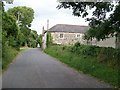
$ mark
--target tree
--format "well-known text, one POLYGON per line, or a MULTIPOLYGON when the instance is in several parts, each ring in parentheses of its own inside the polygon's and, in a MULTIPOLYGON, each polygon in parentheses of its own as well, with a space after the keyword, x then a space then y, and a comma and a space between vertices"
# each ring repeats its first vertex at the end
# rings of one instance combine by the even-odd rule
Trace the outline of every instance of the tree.
POLYGON ((31 31, 29 35, 29 39, 28 44, 29 46, 35 48, 33 47, 37 47, 38 41, 37 42, 38 36, 38 35, 36 31, 32 30, 31 31))
POLYGON ((32 20, 33 22, 34 16, 34 10, 31 8, 24 6, 17 6, 19 7, 15 7, 8 10, 7 13, 15 17, 16 20, 18 24, 22 25, 20 26, 25 26, 30 27, 31 25, 32 20))
POLYGON ((2 41, 3 47, 7 45, 9 46, 16 47, 17 47, 17 39, 16 39, 18 35, 18 27, 16 23, 16 21, 13 16, 12 16, 8 14, 4 11, 4 3, 2 3, 3 10, 2 11, 2 38, 3 40, 2 41))
POLYGON ((67 9, 68 8, 73 10, 73 15, 78 16, 78 17, 81 16, 86 19, 86 21, 89 21, 89 24, 90 28, 86 34, 86 38, 89 39, 94 38, 94 36, 98 40, 103 39, 101 40, 108 38, 112 36, 116 36, 116 48, 120 48, 120 17, 118 17, 120 14, 120 1, 118 1, 118 3, 117 1, 115 5, 113 2, 61 2, 57 7, 58 9, 63 8, 67 9), (86 16, 89 15, 88 9, 89 11, 89 9, 93 9, 92 16, 91 18, 86 18, 84 17, 88 17, 86 16), (110 14, 110 17, 106 17, 106 14, 111 11, 114 13, 110 14))
POLYGON ((29 35, 31 31, 29 28, 31 25, 32 20, 33 22, 34 17, 34 13, 33 9, 28 7, 23 6, 20 6, 12 8, 7 11, 8 14, 13 16, 15 18, 16 22, 18 25, 21 31, 22 34, 23 32, 23 35, 22 35, 24 38, 22 45, 24 45, 24 46, 28 44, 29 40, 29 35))
POLYGON ((15 20, 12 16, 5 13, 4 12, 2 19, 2 24, 3 28, 2 26, 3 32, 4 30, 7 34, 6 37, 12 36, 16 38, 18 34, 18 26, 16 25, 16 21, 15 20))
POLYGON ((17 43, 17 44, 19 47, 24 45, 23 44, 25 41, 25 37, 23 33, 20 31, 22 30, 18 30, 17 43))

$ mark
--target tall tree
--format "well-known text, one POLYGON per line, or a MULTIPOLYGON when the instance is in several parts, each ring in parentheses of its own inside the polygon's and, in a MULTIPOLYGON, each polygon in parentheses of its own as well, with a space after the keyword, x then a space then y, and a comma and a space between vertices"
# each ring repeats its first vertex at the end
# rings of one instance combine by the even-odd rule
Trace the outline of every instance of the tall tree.
POLYGON ((18 40, 19 38, 18 37, 19 33, 19 29, 16 23, 16 19, 11 15, 5 12, 4 9, 4 4, 2 1, 2 45, 3 49, 2 47, 4 53, 4 49, 8 46, 12 47, 11 46, 14 48, 19 49, 20 45, 19 47, 18 40))
POLYGON ((116 48, 120 48, 120 18, 117 16, 120 16, 120 1, 116 1, 116 4, 115 4, 112 2, 61 2, 57 7, 58 9, 63 8, 67 9, 68 8, 73 10, 73 15, 78 16, 78 17, 81 16, 86 19, 86 21, 89 21, 89 24, 91 28, 89 30, 86 34, 88 40, 89 39, 90 39, 94 37, 98 39, 98 40, 102 39, 102 40, 110 37, 111 36, 116 36, 116 48), (85 18, 90 13, 87 11, 91 9, 93 9, 92 13, 92 17, 90 18, 85 18), (108 17, 105 15, 109 12, 113 12, 114 13, 110 14, 110 17, 108 17))
POLYGON ((7 13, 11 15, 16 19, 16 23, 17 23, 20 29, 23 34, 25 39, 22 41, 24 41, 22 45, 26 45, 28 43, 29 39, 29 35, 31 31, 30 31, 29 27, 31 26, 31 22, 33 21, 34 17, 34 13, 33 9, 28 7, 22 6, 17 6, 19 7, 15 7, 8 10, 7 13))
POLYGON ((34 16, 34 10, 31 8, 24 6, 17 6, 19 7, 15 7, 8 10, 7 13, 8 13, 16 18, 18 24, 21 24, 19 25, 30 27, 31 25, 32 20, 33 22, 34 16))

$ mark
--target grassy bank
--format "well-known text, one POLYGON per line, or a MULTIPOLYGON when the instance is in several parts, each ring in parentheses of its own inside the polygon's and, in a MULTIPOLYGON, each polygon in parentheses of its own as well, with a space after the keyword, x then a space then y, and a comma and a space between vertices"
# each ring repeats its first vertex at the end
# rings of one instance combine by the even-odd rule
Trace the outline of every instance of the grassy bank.
POLYGON ((28 49, 25 47, 20 48, 20 50, 16 50, 16 49, 9 46, 5 46, 2 51, 2 70, 3 72, 6 68, 7 70, 8 65, 13 61, 17 54, 18 54, 22 51, 28 49))
POLYGON ((89 51, 90 47, 89 49, 88 46, 74 47, 69 47, 56 45, 52 45, 54 46, 51 46, 45 50, 46 53, 56 58, 62 62, 75 69, 79 71, 82 71, 84 73, 89 74, 93 76, 98 78, 99 80, 104 81, 116 87, 120 86, 118 84, 118 69, 117 60, 110 60, 106 61, 105 56, 102 56, 103 49, 102 51, 101 48, 94 47, 98 49, 94 49, 92 50, 97 50, 97 51, 95 54, 94 51, 90 52, 89 51), (88 51, 86 51, 87 49, 88 51))
POLYGON ((4 48, 2 51, 2 71, 4 71, 12 61, 18 53, 20 51, 17 51, 17 50, 13 48, 8 46, 9 47, 4 48))

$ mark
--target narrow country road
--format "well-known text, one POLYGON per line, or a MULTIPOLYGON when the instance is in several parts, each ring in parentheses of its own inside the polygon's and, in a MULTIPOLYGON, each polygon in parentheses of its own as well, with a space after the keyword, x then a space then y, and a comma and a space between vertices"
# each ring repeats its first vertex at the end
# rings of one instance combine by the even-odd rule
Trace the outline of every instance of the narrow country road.
POLYGON ((73 69, 72 69, 55 59, 48 55, 44 53, 38 48, 29 48, 29 49, 24 51, 19 54, 13 62, 14 63, 11 63, 8 69, 3 73, 2 80, 3 78, 2 87, 5 88, 107 88, 111 87, 107 84, 102 82, 100 82, 94 78, 87 75, 85 75, 81 73, 79 73, 73 69))

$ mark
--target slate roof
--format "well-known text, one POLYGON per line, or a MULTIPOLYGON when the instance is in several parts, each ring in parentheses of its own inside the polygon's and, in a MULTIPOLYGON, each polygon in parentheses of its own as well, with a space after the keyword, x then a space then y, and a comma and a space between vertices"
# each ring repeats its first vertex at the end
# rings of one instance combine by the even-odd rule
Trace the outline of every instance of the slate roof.
POLYGON ((73 25, 62 24, 58 24, 54 26, 47 31, 50 32, 65 32, 78 33, 85 33, 87 31, 89 27, 87 26, 73 25))

